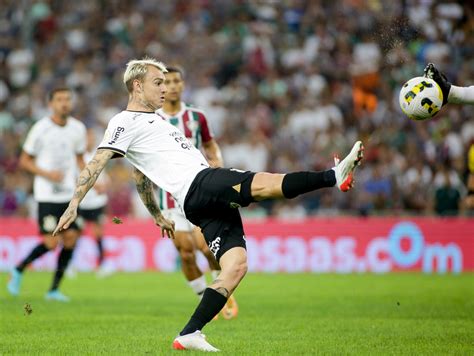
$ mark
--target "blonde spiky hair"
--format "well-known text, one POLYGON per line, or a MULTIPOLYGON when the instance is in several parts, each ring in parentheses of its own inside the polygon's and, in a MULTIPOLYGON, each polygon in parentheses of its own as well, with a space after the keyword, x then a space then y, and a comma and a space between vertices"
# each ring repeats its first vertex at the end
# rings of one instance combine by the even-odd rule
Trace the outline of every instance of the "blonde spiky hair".
POLYGON ((161 62, 153 58, 149 57, 145 57, 139 60, 135 59, 128 62, 126 66, 126 69, 124 74, 123 81, 129 93, 131 93, 133 89, 133 81, 136 79, 142 81, 145 76, 150 65, 155 67, 164 73, 168 72, 167 71, 166 66, 161 62))

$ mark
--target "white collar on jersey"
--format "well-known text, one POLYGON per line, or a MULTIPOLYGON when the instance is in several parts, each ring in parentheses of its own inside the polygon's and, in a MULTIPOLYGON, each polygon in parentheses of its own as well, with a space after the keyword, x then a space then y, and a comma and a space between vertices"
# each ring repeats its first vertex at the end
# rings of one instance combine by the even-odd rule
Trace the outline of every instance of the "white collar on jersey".
POLYGON ((65 125, 60 125, 55 122, 52 118, 51 116, 47 116, 47 118, 50 122, 52 124, 55 126, 62 127, 60 128, 65 127, 70 123, 70 122, 73 117, 71 116, 69 116, 67 117, 65 125))
POLYGON ((181 101, 180 103, 181 107, 180 111, 177 113, 173 115, 171 115, 165 112, 163 108, 158 109, 156 112, 156 113, 165 118, 168 119, 168 118, 177 117, 181 116, 187 108, 187 107, 186 103, 181 101))

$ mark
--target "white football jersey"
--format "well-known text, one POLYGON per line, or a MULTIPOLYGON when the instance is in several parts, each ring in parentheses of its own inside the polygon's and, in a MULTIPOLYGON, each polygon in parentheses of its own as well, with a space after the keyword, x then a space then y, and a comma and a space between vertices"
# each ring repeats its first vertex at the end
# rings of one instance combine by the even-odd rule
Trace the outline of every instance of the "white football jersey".
MULTIPOLYGON (((168 114, 161 108, 156 112, 171 124, 179 129, 197 149, 201 149, 202 143, 208 142, 214 138, 214 136, 203 111, 181 101, 181 110, 173 116, 168 114)), ((177 206, 172 196, 167 192, 165 190, 158 187, 157 192, 159 205, 161 210, 173 209, 177 206)))
POLYGON ((28 134, 22 149, 28 154, 35 157, 35 162, 38 167, 44 170, 49 171, 57 170, 62 172, 64 175, 62 182, 56 183, 38 175, 34 179, 34 197, 37 202, 66 203, 72 198, 76 184, 76 180, 79 170, 77 163, 76 155, 84 153, 86 144, 86 128, 84 124, 75 118, 69 117, 65 126, 60 126, 53 122, 49 117, 45 117, 33 125, 28 134))
POLYGON ((113 117, 110 121, 102 142, 98 147, 112 150, 118 155, 127 157, 131 164, 149 178, 155 184, 172 194, 179 204, 183 208, 186 195, 194 179, 198 173, 209 166, 203 155, 188 140, 181 131, 169 123, 156 113, 129 111, 125 110, 113 117))
MULTIPOLYGON (((84 198, 80 203, 79 207, 84 210, 89 210, 96 209, 104 207, 107 203, 108 199, 107 194, 103 193, 98 193, 94 187, 89 190, 84 198)), ((84 154, 84 160, 87 164, 93 157, 95 155, 95 151, 91 151, 84 154)), ((105 172, 102 173, 96 181, 100 183, 105 180, 105 172)))

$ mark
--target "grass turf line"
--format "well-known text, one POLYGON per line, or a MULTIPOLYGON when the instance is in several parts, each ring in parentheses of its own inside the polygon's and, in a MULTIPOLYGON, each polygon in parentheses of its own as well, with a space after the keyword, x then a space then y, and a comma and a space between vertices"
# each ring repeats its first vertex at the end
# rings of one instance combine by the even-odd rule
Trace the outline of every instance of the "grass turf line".
MULTIPOLYGON (((383 355, 474 355, 474 275, 443 276, 414 274, 363 275, 269 274, 249 274, 235 294, 241 308, 238 319, 229 321, 220 319, 207 325, 203 331, 213 345, 221 349, 226 354, 279 355, 316 354, 321 355, 378 354, 383 355)), ((6 294, 7 275, 3 273, 0 279, 0 354, 76 354, 165 355, 180 353, 171 349, 171 342, 187 321, 198 302, 181 274, 142 273, 118 274, 106 279, 97 279, 91 274, 80 274, 77 279, 63 281, 62 291, 73 299, 67 304, 44 301, 43 297, 51 281, 52 273, 27 272, 24 278, 22 293, 17 299, 6 294), (31 305, 32 313, 27 316, 24 310, 25 302, 31 305)))

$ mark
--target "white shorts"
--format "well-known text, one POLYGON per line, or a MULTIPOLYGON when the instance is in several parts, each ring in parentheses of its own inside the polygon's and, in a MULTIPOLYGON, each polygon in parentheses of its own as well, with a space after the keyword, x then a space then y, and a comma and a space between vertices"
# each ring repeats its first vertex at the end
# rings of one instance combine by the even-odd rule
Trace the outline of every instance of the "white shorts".
POLYGON ((162 210, 162 213, 165 218, 173 220, 175 223, 175 231, 177 231, 192 232, 195 226, 190 222, 187 220, 183 212, 178 208, 174 208, 170 209, 162 210))

